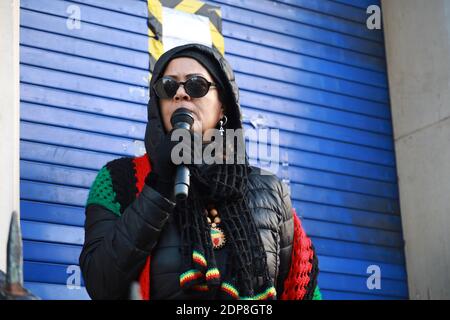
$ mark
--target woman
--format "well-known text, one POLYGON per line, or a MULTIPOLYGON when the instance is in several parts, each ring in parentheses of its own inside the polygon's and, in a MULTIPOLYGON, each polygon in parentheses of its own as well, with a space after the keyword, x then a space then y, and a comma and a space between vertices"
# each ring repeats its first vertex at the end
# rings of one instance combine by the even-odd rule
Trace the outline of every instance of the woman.
POLYGON ((199 44, 188 44, 171 49, 162 55, 155 65, 150 86, 150 99, 148 107, 148 123, 145 136, 146 155, 138 158, 122 158, 110 162, 101 169, 91 188, 86 207, 85 242, 80 257, 80 264, 88 293, 94 299, 127 299, 132 281, 139 281, 143 299, 317 299, 321 297, 317 286, 318 262, 311 242, 304 232, 291 204, 286 188, 276 177, 244 163, 189 164, 191 183, 188 199, 175 201, 173 194, 174 177, 176 168, 171 159, 171 152, 177 142, 171 142, 172 125, 170 120, 174 112, 182 107, 192 112, 194 120, 192 127, 193 135, 202 136, 205 147, 214 139, 206 133, 215 128, 221 133, 242 128, 238 94, 233 72, 227 61, 215 50, 199 44))

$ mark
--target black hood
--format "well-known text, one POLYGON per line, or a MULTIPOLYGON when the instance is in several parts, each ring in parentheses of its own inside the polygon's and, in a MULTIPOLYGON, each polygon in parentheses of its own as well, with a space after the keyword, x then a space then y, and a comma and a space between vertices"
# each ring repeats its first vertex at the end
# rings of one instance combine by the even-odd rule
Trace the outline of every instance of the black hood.
POLYGON ((218 66, 218 70, 222 73, 220 76, 224 86, 222 94, 226 97, 226 101, 222 101, 226 107, 225 114, 228 119, 227 128, 237 129, 242 127, 241 114, 239 102, 239 90, 236 84, 233 70, 230 65, 222 55, 216 50, 200 44, 188 44, 173 48, 162 55, 155 64, 149 89, 150 93, 150 98, 148 104, 148 121, 145 136, 145 145, 147 153, 151 156, 165 134, 164 127, 159 108, 159 99, 153 89, 153 85, 161 76, 170 60, 184 51, 195 51, 209 59, 218 66))

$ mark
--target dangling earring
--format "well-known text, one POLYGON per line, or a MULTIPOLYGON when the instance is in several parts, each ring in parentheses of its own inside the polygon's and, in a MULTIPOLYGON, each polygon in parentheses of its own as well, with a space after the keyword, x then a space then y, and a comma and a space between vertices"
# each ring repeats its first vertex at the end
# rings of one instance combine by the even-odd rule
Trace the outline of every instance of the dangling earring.
POLYGON ((220 135, 223 136, 224 129, 223 126, 225 126, 227 123, 227 118, 225 114, 220 121, 220 125, 219 132, 220 130, 220 135))

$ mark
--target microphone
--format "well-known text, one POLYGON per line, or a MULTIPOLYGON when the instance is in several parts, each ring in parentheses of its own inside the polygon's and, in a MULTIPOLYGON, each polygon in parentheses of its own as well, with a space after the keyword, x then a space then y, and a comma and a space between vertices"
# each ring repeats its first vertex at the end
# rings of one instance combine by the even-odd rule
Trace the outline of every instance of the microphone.
MULTIPOLYGON (((176 171, 174 187, 174 195, 177 200, 185 200, 188 196, 189 189, 190 183, 190 175, 189 168, 183 164, 177 165, 176 171)), ((190 131, 194 120, 193 113, 185 108, 179 108, 172 114, 171 119, 171 123, 174 129, 185 129, 190 131)))

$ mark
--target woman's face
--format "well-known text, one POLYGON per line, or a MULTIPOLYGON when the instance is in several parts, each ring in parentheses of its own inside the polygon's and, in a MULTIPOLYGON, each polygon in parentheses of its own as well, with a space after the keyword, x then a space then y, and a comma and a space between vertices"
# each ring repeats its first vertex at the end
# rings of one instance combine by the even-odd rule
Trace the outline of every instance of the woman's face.
MULTIPOLYGON (((186 93, 183 85, 180 85, 174 97, 170 99, 160 99, 160 108, 163 121, 166 132, 169 132, 172 128, 170 121, 172 114, 179 108, 183 107, 193 112, 194 117, 193 132, 204 134, 206 130, 215 128, 220 119, 223 117, 222 103, 220 101, 217 87, 211 87, 205 96, 198 98, 192 98, 186 93)), ((198 62, 194 59, 186 57, 179 57, 170 61, 165 70, 163 76, 169 76, 182 83, 194 75, 201 75, 210 82, 214 83, 213 79, 207 70, 198 62)))

